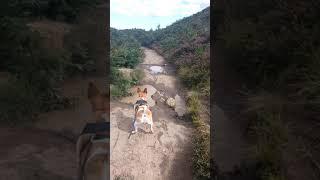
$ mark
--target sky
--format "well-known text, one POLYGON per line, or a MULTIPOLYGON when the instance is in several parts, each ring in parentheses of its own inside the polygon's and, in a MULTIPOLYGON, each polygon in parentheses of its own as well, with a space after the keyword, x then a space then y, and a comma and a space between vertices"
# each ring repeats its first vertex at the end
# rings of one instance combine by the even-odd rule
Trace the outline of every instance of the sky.
POLYGON ((164 28, 178 20, 196 13, 204 9, 210 5, 210 0, 110 0, 110 13, 111 17, 110 22, 110 26, 117 29, 124 29, 139 28, 147 30, 153 29, 155 30, 160 23, 160 28, 164 28))

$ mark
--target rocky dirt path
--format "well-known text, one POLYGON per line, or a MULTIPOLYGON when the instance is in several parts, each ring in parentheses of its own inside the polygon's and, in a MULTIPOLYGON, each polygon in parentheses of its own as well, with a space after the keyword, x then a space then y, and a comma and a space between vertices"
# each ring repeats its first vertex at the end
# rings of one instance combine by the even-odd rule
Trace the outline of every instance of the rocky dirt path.
POLYGON ((69 79, 64 83, 62 91, 64 96, 74 99, 74 107, 62 110, 53 111, 48 113, 41 114, 38 121, 28 127, 20 128, 0 128, 0 171, 1 179, 20 180, 54 180, 58 179, 63 180, 75 180, 77 167, 76 156, 76 140, 83 128, 85 124, 93 119, 93 115, 91 111, 91 107, 87 98, 87 87, 89 81, 93 81, 101 89, 105 82, 105 77, 99 77, 96 76, 84 78, 82 77, 69 79))
MULTIPOLYGON (((225 172, 232 171, 235 166, 240 166, 242 161, 248 159, 249 151, 249 145, 245 136, 248 122, 241 114, 243 107, 245 101, 239 92, 242 90, 242 81, 234 71, 225 63, 224 59, 215 54, 213 63, 214 71, 214 82, 213 103, 211 107, 211 114, 214 115, 211 126, 215 130, 210 132, 212 140, 211 147, 213 150, 211 154, 213 157, 220 171, 225 172)), ((219 52, 219 50, 215 50, 215 52, 219 52)))
POLYGON ((110 145, 111 151, 111 179, 119 179, 120 177, 129 179, 150 180, 174 179, 177 180, 181 179, 185 180, 192 179, 191 142, 192 127, 190 123, 184 121, 183 115, 185 112, 185 104, 178 86, 179 83, 174 75, 174 70, 169 65, 165 65, 165 60, 154 51, 146 48, 142 48, 145 54, 144 62, 137 67, 144 71, 145 75, 139 87, 148 88, 148 102, 153 113, 154 125, 154 133, 150 134, 148 130, 141 130, 136 134, 130 136, 132 122, 134 115, 133 105, 137 99, 136 91, 137 87, 132 88, 132 96, 126 97, 120 100, 111 102, 111 110, 110 114, 111 128, 111 141, 110 145), (176 108, 170 108, 164 101, 170 97, 174 98, 176 102, 176 108))

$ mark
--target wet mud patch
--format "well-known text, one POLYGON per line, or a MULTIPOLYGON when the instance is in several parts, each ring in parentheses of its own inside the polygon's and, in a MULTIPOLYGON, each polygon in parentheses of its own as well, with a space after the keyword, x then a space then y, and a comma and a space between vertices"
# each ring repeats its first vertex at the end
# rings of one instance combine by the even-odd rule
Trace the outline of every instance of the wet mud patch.
POLYGON ((169 160, 170 160, 168 156, 166 155, 164 155, 163 159, 160 165, 161 170, 161 174, 167 174, 167 172, 169 169, 169 160))
POLYGON ((119 110, 116 114, 117 120, 116 118, 117 126, 118 128, 123 131, 126 132, 130 133, 132 129, 132 124, 133 118, 131 118, 127 116, 125 116, 123 112, 119 110))
POLYGON ((192 147, 191 143, 185 143, 183 147, 181 147, 180 151, 175 153, 177 155, 173 158, 172 162, 173 162, 171 166, 169 173, 168 171, 169 177, 166 179, 170 180, 183 179, 185 180, 192 179, 192 165, 190 162, 190 158, 187 157, 192 157, 192 147))
POLYGON ((163 136, 163 132, 160 131, 157 136, 158 141, 160 144, 161 145, 162 145, 161 136, 163 136))

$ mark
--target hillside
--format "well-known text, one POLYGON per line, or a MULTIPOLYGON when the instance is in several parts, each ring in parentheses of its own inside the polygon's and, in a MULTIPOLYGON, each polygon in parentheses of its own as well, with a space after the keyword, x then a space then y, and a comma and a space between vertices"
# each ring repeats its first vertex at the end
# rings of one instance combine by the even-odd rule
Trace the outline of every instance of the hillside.
POLYGON ((200 12, 188 17, 182 19, 165 28, 154 32, 154 40, 151 46, 171 62, 175 64, 177 67, 178 74, 183 82, 188 88, 197 89, 202 93, 209 96, 210 90, 210 10, 209 7, 200 12))
MULTIPOLYGON (((209 95, 210 73, 209 69, 210 63, 210 11, 209 7, 191 16, 179 20, 165 28, 152 31, 152 30, 147 31, 140 29, 117 30, 113 28, 111 30, 111 48, 118 46, 129 46, 134 47, 143 46, 150 47, 165 57, 170 62, 177 66, 179 76, 188 88, 196 88, 201 90, 204 95, 209 95), (196 72, 188 73, 191 71, 195 71, 196 72)), ((110 62, 119 62, 118 60, 110 62)))

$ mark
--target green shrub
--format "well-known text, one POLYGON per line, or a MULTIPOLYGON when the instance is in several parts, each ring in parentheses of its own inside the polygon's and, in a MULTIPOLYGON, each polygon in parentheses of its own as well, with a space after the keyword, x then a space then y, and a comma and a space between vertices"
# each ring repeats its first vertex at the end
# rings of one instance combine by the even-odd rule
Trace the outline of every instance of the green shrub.
POLYGON ((18 1, 14 0, 6 0, 1 2, 0 7, 1 7, 0 16, 5 16, 28 17, 45 17, 53 20, 57 20, 69 22, 74 22, 79 14, 81 9, 82 8, 86 8, 91 7, 103 1, 99 0, 90 0, 92 1, 86 0, 22 0, 18 1))
POLYGON ((95 68, 95 63, 93 59, 92 54, 90 54, 88 45, 87 44, 78 42, 79 43, 73 42, 71 42, 69 53, 70 55, 70 59, 66 64, 66 73, 70 76, 74 75, 78 73, 86 73, 95 71, 96 67, 95 68))
POLYGON ((112 48, 110 53, 111 61, 111 66, 118 67, 134 68, 135 66, 141 62, 142 53, 140 49, 139 48, 141 47, 129 47, 125 45, 115 48, 112 48))
POLYGON ((111 96, 115 98, 121 97, 129 95, 128 92, 132 85, 132 84, 131 80, 124 77, 118 69, 113 67, 112 69, 111 67, 111 86, 110 88, 111 96))
POLYGON ((131 80, 133 85, 136 85, 140 83, 138 82, 144 78, 144 72, 142 70, 138 69, 134 69, 131 73, 130 76, 131 74, 131 80))
MULTIPOLYGON (((3 101, 8 104, 8 108, 14 107, 15 102, 17 107, 21 106, 19 101, 29 103, 30 112, 22 111, 27 115, 23 118, 18 111, 15 117, 10 110, 5 110, 2 112, 4 117, 8 119, 14 119, 18 122, 30 117, 28 113, 34 114, 43 111, 47 111, 58 108, 64 99, 58 95, 60 94, 57 89, 60 81, 64 79, 66 62, 68 62, 69 58, 66 51, 47 49, 43 46, 39 33, 31 31, 24 21, 14 18, 4 17, 6 18, 0 18, 0 35, 2 40, 0 43, 0 57, 2 60, 0 66, 0 71, 8 72, 10 74, 14 77, 14 83, 7 86, 12 89, 12 94, 8 94, 8 98, 13 98, 10 100, 3 101), (20 87, 23 92, 22 94, 27 97, 23 97, 15 94, 20 87), (29 102, 34 98, 34 103, 29 102), (15 96, 18 100, 12 100, 15 96), (6 111, 8 114, 4 115, 6 111)), ((11 93, 2 90, 3 94, 11 93)))
POLYGON ((39 97, 34 93, 33 88, 29 85, 22 81, 18 81, 14 79, 10 79, 10 83, 5 83, 1 84, 0 89, 0 119, 1 117, 0 123, 8 125, 15 125, 23 123, 34 120, 35 116, 40 110, 41 105, 41 101, 39 97))
POLYGON ((284 174, 282 174, 283 169, 282 164, 283 164, 282 159, 282 151, 283 147, 287 140, 287 131, 285 126, 282 121, 279 113, 271 112, 258 112, 256 115, 256 119, 254 123, 251 127, 251 131, 254 136, 256 143, 253 148, 253 155, 255 159, 258 163, 258 172, 260 178, 261 176, 263 180, 279 179, 283 179, 284 174))
POLYGON ((198 90, 205 95, 209 95, 210 91, 210 70, 208 66, 194 64, 192 65, 183 65, 179 67, 178 71, 178 75, 180 79, 181 79, 185 86, 191 89, 196 89, 198 90))

